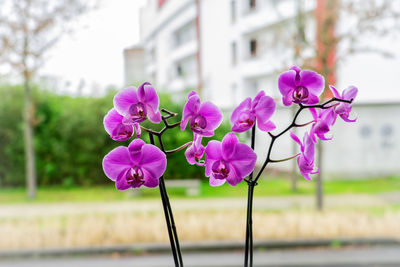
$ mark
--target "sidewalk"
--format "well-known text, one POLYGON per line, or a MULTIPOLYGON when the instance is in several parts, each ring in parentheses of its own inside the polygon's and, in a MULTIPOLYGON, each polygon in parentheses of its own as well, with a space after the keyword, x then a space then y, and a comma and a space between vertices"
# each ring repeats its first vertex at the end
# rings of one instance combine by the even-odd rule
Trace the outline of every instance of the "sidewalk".
MULTIPOLYGON (((32 203, 0 205, 0 218, 8 218, 44 216, 74 215, 79 214, 89 214, 95 212, 107 213, 126 212, 157 212, 162 210, 161 201, 156 199, 146 200, 138 198, 129 201, 113 202, 54 203, 32 203)), ((385 207, 392 204, 400 204, 400 192, 395 193, 376 195, 361 194, 353 195, 327 195, 324 199, 325 209, 347 208, 351 207, 355 209, 371 206, 376 207, 385 207)), ((207 211, 224 210, 245 210, 247 205, 245 196, 244 198, 213 198, 195 199, 191 198, 185 199, 171 199, 171 203, 173 210, 180 211, 207 210, 207 211)), ((254 202, 254 210, 262 211, 275 210, 306 209, 314 209, 315 205, 315 200, 314 196, 283 196, 281 197, 255 197, 254 202)))

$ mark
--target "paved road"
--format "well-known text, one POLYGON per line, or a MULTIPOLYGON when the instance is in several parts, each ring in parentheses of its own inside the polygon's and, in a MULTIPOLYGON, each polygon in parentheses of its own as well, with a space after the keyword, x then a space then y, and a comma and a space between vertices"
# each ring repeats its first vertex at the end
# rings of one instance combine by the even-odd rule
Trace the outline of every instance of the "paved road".
MULTIPOLYGON (((373 247, 371 248, 350 248, 330 250, 324 249, 307 249, 287 250, 259 251, 255 253, 254 266, 277 267, 314 267, 318 266, 333 267, 400 267, 400 247, 373 247)), ((170 255, 162 254, 156 255, 146 255, 131 257, 95 257, 67 258, 25 259, 0 261, 1 267, 60 267, 69 267, 73 266, 82 267, 107 267, 111 266, 120 267, 169 267, 174 266, 173 261, 170 255)), ((230 267, 243 266, 243 256, 241 252, 230 252, 206 253, 185 253, 184 258, 185 266, 190 267, 205 267, 209 266, 218 267, 230 267)))

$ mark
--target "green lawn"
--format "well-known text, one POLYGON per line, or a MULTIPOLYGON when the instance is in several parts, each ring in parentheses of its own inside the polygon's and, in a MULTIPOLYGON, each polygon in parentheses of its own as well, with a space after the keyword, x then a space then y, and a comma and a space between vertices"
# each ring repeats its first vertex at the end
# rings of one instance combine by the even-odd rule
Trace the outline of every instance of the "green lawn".
MULTIPOLYGON (((90 201, 119 201, 132 199, 127 192, 122 192, 115 189, 114 185, 110 182, 108 186, 80 187, 73 187, 69 188, 61 187, 40 187, 35 202, 67 202, 90 201)), ((361 194, 374 194, 393 191, 400 191, 400 177, 389 177, 385 178, 381 178, 361 180, 329 180, 324 182, 324 192, 327 194, 344 194, 348 193, 361 194)), ((289 182, 283 177, 266 178, 259 181, 259 185, 255 189, 255 196, 274 196, 297 195, 305 195, 314 193, 315 181, 308 181, 299 178, 298 185, 298 191, 294 193, 291 191, 289 182)), ((235 187, 232 187, 226 184, 220 187, 209 187, 207 180, 203 180, 201 187, 201 195, 194 198, 223 197, 244 197, 247 193, 247 184, 244 182, 235 187)), ((17 188, 13 189, 0 189, 0 204, 13 203, 28 202, 24 188, 17 188)), ((142 198, 146 199, 159 197, 159 191, 157 187, 156 189, 142 189, 142 198)), ((184 188, 172 188, 168 190, 171 198, 181 198, 186 197, 184 188)), ((138 200, 137 196, 133 199, 138 200)))

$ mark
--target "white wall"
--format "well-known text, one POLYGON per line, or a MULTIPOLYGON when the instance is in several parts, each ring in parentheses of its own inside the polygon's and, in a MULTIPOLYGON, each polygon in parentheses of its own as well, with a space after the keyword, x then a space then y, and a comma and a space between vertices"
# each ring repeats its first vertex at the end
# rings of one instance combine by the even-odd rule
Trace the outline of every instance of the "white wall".
MULTIPOLYGON (((345 123, 339 117, 336 123, 332 128, 333 140, 329 141, 323 141, 324 156, 323 159, 323 170, 328 177, 350 178, 356 178, 392 175, 400 175, 400 102, 391 104, 355 104, 353 110, 353 114, 351 118, 358 117, 357 122, 353 123, 345 123)), ((288 134, 285 134, 276 141, 272 155, 273 159, 280 159, 292 156, 291 149, 292 140, 288 134)), ((259 131, 257 134, 256 147, 256 151, 259 156, 258 161, 259 166, 265 159, 266 153, 266 149, 269 145, 270 139, 268 135, 259 131)), ((287 126, 291 121, 290 108, 279 108, 273 118, 278 127, 275 133, 279 132, 287 126)), ((290 162, 271 164, 273 168, 286 171, 290 170, 290 162)), ((309 121, 311 118, 308 111, 304 110, 300 121, 305 122, 309 121)), ((303 134, 306 130, 309 131, 309 127, 298 128, 297 135, 302 139, 303 134)))

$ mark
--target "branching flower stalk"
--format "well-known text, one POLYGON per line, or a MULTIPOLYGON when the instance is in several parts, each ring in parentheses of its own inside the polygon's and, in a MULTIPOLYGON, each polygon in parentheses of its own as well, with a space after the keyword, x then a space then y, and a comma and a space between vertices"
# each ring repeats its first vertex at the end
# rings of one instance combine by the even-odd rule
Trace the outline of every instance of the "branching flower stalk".
MULTIPOLYGON (((253 266, 253 246, 252 223, 252 212, 254 191, 254 187, 258 184, 257 182, 266 167, 270 163, 277 163, 289 160, 296 158, 300 154, 297 154, 291 157, 279 160, 275 160, 271 159, 271 155, 274 143, 280 137, 291 129, 295 127, 303 127, 308 125, 314 122, 314 121, 309 122, 304 124, 297 124, 296 121, 301 112, 306 109, 311 108, 328 109, 334 107, 339 103, 332 105, 328 105, 334 102, 339 102, 351 104, 354 99, 348 100, 340 99, 335 97, 322 104, 316 105, 307 105, 299 104, 299 108, 296 113, 291 123, 283 130, 278 134, 275 135, 270 132, 268 132, 271 138, 266 159, 261 167, 256 176, 253 180, 253 171, 249 176, 249 177, 246 181, 248 184, 248 200, 247 207, 246 230, 245 253, 245 261, 244 266, 253 266)), ((256 125, 252 126, 251 139, 251 146, 253 150, 255 146, 255 135, 256 125)))
POLYGON ((271 118, 276 110, 276 101, 261 90, 254 99, 246 98, 231 114, 232 132, 228 132, 221 141, 211 139, 206 146, 202 146, 202 137, 214 137, 214 132, 222 122, 222 113, 219 108, 210 102, 202 102, 196 92, 190 92, 183 110, 182 121, 170 124, 167 120, 179 114, 161 108, 162 116, 159 110, 159 98, 152 84, 145 82, 137 88, 129 87, 117 93, 114 98, 114 107, 104 116, 104 127, 112 139, 118 141, 126 141, 136 134, 136 138, 127 146, 119 146, 108 153, 103 160, 103 169, 107 177, 113 181, 118 190, 134 189, 143 186, 152 188, 159 187, 175 267, 183 267, 183 263, 177 231, 164 179, 164 173, 167 167, 167 155, 186 149, 185 156, 189 164, 204 167, 205 175, 209 180, 210 186, 220 186, 227 182, 230 186, 235 186, 245 180, 248 186, 244 267, 253 266, 253 237, 252 216, 254 189, 267 165, 297 158, 300 173, 309 181, 311 175, 319 172, 314 165, 314 147, 318 140, 331 140, 327 135, 339 115, 345 122, 354 122, 348 117, 352 108, 351 104, 357 93, 357 87, 349 87, 340 95, 336 88, 330 87, 335 97, 322 104, 318 104, 320 95, 325 86, 324 77, 312 71, 294 67, 280 75, 278 85, 284 106, 295 104, 300 105, 290 125, 276 135, 271 132, 277 128, 271 118), (305 133, 302 141, 291 132, 291 137, 300 147, 300 153, 287 158, 277 160, 271 158, 272 147, 277 139, 294 127, 303 127, 311 125, 310 131, 305 133), (168 130, 179 126, 182 132, 189 126, 193 134, 193 140, 171 150, 165 148, 162 136, 168 130), (254 153, 256 128, 269 134, 271 138, 266 159, 255 177, 254 170, 258 154, 254 153), (313 119, 305 124, 297 124, 297 118, 304 109, 309 109, 313 119), (251 146, 240 142, 235 133, 245 132, 251 129, 251 146), (156 124, 163 122, 164 126, 159 132, 139 125, 147 119, 156 124), (143 130, 149 134, 150 144, 146 144, 140 137, 143 130), (155 137, 159 143, 157 148, 155 137))

